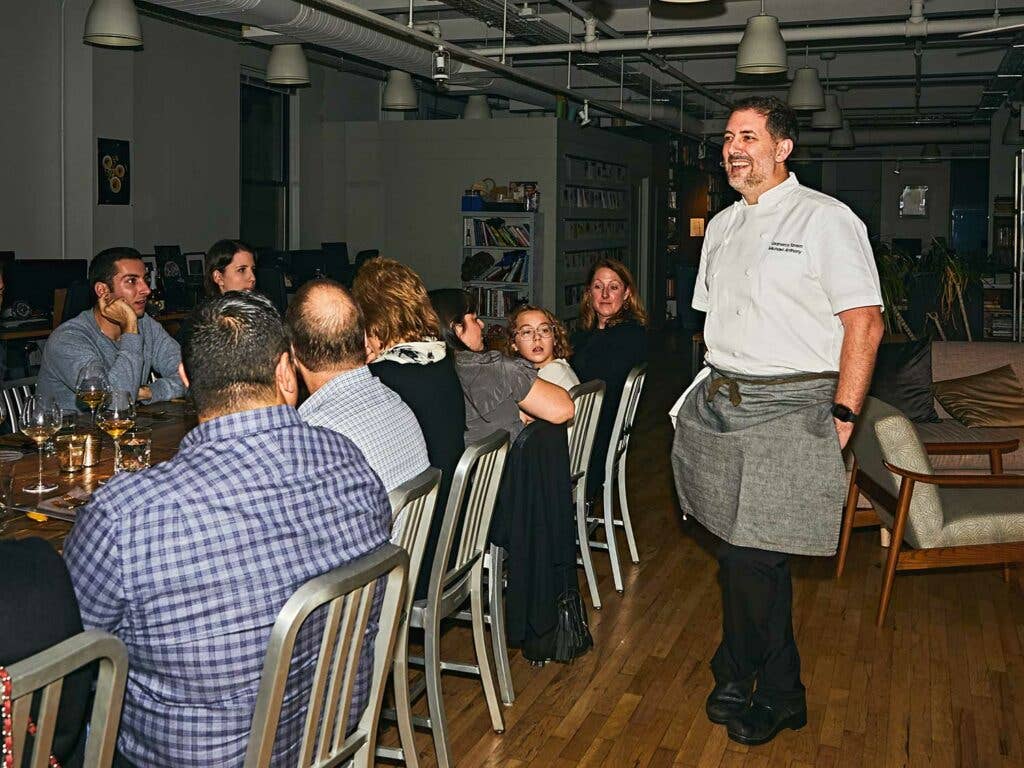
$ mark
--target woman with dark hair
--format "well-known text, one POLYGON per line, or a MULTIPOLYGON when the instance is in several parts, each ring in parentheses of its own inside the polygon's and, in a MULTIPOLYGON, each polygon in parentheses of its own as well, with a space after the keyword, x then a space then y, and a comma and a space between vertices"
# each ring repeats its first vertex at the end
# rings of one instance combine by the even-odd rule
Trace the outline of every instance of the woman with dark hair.
POLYGON ((530 362, 521 358, 510 358, 498 351, 484 351, 483 323, 477 316, 475 303, 471 294, 459 289, 441 289, 430 292, 430 298, 441 324, 441 332, 449 348, 454 351, 456 367, 465 399, 466 419, 466 441, 471 442, 487 435, 498 428, 510 432, 510 438, 513 442, 525 425, 520 412, 533 419, 542 419, 555 424, 565 423, 573 417, 574 406, 565 389, 539 378, 537 371, 530 362))
POLYGON ((587 496, 592 498, 603 485, 605 464, 612 429, 626 379, 632 368, 647 360, 648 344, 646 329, 648 322, 647 316, 636 290, 634 279, 626 265, 614 259, 601 259, 592 266, 587 279, 588 289, 582 299, 579 312, 580 329, 572 337, 573 356, 570 364, 582 382, 598 379, 605 381, 606 390, 598 422, 588 476, 587 496))
POLYGON ((250 291, 254 289, 256 281, 255 270, 255 258, 253 249, 241 240, 223 239, 214 243, 206 254, 204 287, 207 295, 212 296, 229 291, 250 291))
POLYGON ((452 358, 440 336, 439 322, 420 277, 409 267, 391 259, 375 258, 365 262, 358 272, 351 293, 364 314, 370 372, 397 393, 413 412, 423 433, 430 465, 443 471, 436 508, 416 588, 416 599, 425 598, 453 474, 465 447, 465 415, 462 391, 452 358))
MULTIPOLYGON (((0 541, 0 666, 8 666, 46 649, 81 632, 83 628, 77 600, 65 562, 49 543, 39 538, 0 541)), ((85 725, 93 673, 92 666, 72 673, 62 687, 56 730, 51 750, 52 755, 66 768, 82 765, 85 742, 85 725)))

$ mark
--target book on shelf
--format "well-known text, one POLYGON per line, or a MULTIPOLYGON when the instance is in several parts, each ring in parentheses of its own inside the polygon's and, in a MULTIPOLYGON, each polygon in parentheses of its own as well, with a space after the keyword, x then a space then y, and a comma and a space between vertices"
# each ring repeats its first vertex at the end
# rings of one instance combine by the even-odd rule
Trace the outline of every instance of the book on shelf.
POLYGON ((517 306, 528 300, 521 290, 514 289, 492 288, 475 286, 469 289, 476 299, 477 309, 477 314, 484 317, 503 319, 517 306))
POLYGON ((523 250, 507 251, 498 262, 484 271, 474 279, 482 281, 497 282, 529 282, 529 253, 523 250))
POLYGON ((575 240, 612 239, 622 239, 626 237, 627 222, 623 219, 565 219, 565 234, 567 238, 575 240))
POLYGON ((508 247, 512 248, 521 247, 527 248, 531 246, 530 223, 517 224, 499 223, 500 219, 490 220, 479 218, 466 217, 464 221, 464 246, 471 247, 508 247))
POLYGON ((619 247, 612 248, 575 250, 567 250, 563 252, 563 265, 566 270, 583 270, 588 269, 599 260, 608 259, 625 260, 625 248, 619 247))

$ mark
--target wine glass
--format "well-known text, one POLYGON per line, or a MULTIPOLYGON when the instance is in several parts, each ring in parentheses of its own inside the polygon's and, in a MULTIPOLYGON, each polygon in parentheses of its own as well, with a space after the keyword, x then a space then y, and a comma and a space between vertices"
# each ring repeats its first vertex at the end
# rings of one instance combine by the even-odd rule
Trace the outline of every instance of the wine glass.
POLYGON ((96 417, 97 409, 102 402, 109 385, 106 371, 102 363, 94 361, 86 364, 80 371, 77 379, 76 392, 77 397, 88 406, 92 414, 94 428, 96 425, 96 417))
POLYGON ((33 395, 26 400, 21 419, 21 432, 36 442, 38 457, 38 476, 36 485, 23 488, 26 492, 42 494, 56 490, 58 486, 51 483, 47 484, 43 483, 42 472, 43 468, 42 461, 44 443, 60 430, 62 413, 59 405, 55 399, 41 395, 33 395))
POLYGON ((133 393, 121 390, 111 390, 106 392, 98 411, 97 425, 113 439, 115 450, 114 474, 121 472, 120 437, 135 425, 135 405, 133 393))

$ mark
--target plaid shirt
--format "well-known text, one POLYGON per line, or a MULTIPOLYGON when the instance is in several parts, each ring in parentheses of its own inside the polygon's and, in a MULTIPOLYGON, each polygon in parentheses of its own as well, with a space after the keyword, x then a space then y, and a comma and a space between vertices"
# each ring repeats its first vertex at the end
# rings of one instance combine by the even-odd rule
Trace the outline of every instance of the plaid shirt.
MULTIPOLYGON (((389 538, 390 508, 382 485, 353 443, 338 433, 305 425, 292 407, 276 406, 231 414, 202 423, 185 437, 175 458, 139 473, 118 475, 97 491, 81 512, 64 548, 85 626, 106 629, 127 643, 130 668, 119 740, 119 751, 138 766, 238 766, 242 764, 269 634, 280 608, 298 587, 314 577, 381 546, 389 538)), ((307 621, 297 644, 277 737, 275 765, 294 755, 305 715, 305 704, 318 650, 320 621, 307 621)), ((365 708, 373 650, 361 658, 353 719, 365 708)), ((367 630, 368 649, 377 630, 376 615, 367 630)))
POLYGON ((415 477, 430 466, 425 440, 415 415, 402 398, 373 375, 367 366, 361 366, 336 376, 315 392, 299 407, 300 416, 309 424, 326 427, 349 437, 363 453, 371 467, 375 470, 388 491, 415 477))

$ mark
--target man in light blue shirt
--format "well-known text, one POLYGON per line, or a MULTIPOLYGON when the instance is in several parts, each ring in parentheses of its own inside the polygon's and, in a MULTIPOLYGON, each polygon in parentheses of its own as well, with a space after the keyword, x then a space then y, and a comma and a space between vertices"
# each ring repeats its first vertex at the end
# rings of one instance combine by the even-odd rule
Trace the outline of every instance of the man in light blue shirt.
POLYGON ((420 426, 413 412, 400 396, 371 374, 367 365, 365 327, 361 311, 344 288, 331 280, 317 280, 305 284, 296 294, 288 307, 287 320, 292 332, 297 367, 311 395, 298 409, 302 418, 311 425, 327 427, 348 437, 362 452, 389 492, 429 467, 427 450, 420 426))
POLYGON ((186 389, 178 374, 181 355, 178 343, 154 320, 144 312, 151 290, 145 280, 145 266, 138 251, 131 248, 110 248, 96 255, 89 267, 89 279, 97 300, 95 306, 63 324, 51 334, 45 345, 37 383, 37 393, 55 398, 63 408, 75 408, 78 375, 87 363, 100 362, 105 368, 111 389, 129 391, 142 402, 163 401, 183 396, 186 389), (155 372, 159 378, 149 382, 151 372, 155 372))

